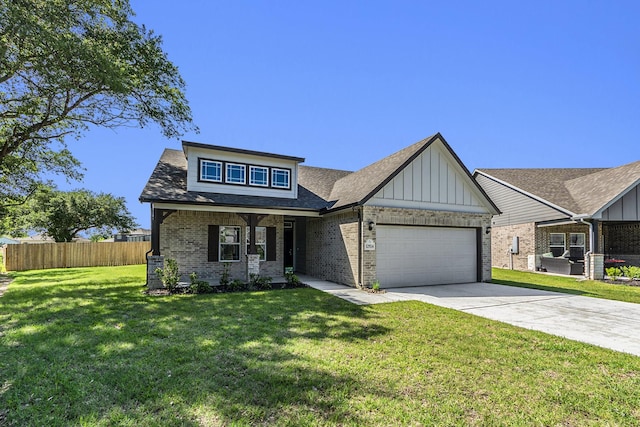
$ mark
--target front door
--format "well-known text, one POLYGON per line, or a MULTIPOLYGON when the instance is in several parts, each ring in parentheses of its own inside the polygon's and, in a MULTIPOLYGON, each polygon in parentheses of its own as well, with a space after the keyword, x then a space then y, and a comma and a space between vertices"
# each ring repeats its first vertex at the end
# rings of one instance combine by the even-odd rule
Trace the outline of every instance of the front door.
POLYGON ((284 263, 285 271, 294 271, 294 233, 293 222, 285 221, 284 234, 284 263))

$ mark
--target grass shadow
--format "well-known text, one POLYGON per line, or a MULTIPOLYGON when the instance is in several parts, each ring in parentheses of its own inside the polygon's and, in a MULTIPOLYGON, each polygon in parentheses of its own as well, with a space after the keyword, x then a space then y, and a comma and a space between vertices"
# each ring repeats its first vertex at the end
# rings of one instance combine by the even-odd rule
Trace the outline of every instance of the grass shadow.
POLYGON ((575 295, 585 295, 589 293, 580 290, 574 289, 555 286, 551 286, 534 283, 532 283, 517 281, 497 279, 493 278, 491 282, 497 284, 505 285, 509 286, 525 288, 564 293, 575 295))
POLYGON ((47 274, 17 275, 17 287, 0 301, 3 344, 0 349, 0 407, 6 408, 5 416, 9 423, 28 425, 34 420, 51 425, 81 424, 148 423, 152 420, 167 425, 231 424, 240 420, 247 423, 270 424, 283 417, 304 425, 309 414, 325 422, 359 424, 363 422, 345 403, 358 391, 377 392, 351 372, 322 369, 307 358, 305 349, 315 350, 325 340, 350 342, 371 340, 389 331, 377 322, 375 313, 310 289, 266 291, 237 294, 187 295, 160 297, 145 296, 138 285, 140 277, 133 275, 97 279, 69 270, 69 276, 56 272, 54 280, 69 278, 70 284, 33 286, 47 274), (214 412, 219 419, 207 420, 214 412), (289 413, 281 414, 283 406, 289 413))

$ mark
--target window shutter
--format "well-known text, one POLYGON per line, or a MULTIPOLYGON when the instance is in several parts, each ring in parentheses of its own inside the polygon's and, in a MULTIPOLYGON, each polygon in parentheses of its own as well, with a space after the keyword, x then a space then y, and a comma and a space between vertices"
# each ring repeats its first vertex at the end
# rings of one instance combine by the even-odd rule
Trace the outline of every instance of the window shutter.
POLYGON ((277 246, 276 227, 266 227, 266 236, 267 240, 266 243, 267 249, 266 247, 267 253, 267 261, 276 261, 277 250, 277 246))
POLYGON ((215 225, 208 225, 208 262, 217 262, 219 259, 219 252, 218 254, 219 246, 219 226, 215 225))

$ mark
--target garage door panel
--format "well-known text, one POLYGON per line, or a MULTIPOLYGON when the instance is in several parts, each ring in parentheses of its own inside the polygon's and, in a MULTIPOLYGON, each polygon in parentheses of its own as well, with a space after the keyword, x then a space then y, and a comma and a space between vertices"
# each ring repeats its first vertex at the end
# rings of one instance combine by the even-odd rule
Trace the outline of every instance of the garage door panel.
POLYGON ((477 278, 477 256, 476 233, 475 229, 467 228, 387 226, 379 225, 377 229, 377 277, 383 287, 415 286, 475 282, 477 278))

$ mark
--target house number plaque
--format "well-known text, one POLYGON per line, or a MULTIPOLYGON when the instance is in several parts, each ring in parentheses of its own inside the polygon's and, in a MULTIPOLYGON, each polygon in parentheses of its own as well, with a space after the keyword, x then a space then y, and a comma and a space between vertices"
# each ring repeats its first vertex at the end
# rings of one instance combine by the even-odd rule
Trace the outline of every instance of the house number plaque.
POLYGON ((372 239, 367 239, 365 242, 364 246, 364 250, 368 251, 372 251, 376 249, 375 241, 372 239))

